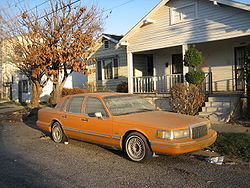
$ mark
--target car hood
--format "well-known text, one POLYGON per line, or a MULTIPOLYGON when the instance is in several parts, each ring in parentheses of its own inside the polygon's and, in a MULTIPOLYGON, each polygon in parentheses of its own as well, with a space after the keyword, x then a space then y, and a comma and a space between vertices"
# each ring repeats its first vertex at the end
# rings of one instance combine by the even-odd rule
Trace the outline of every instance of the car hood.
POLYGON ((149 112, 143 112, 130 114, 126 115, 116 116, 114 119, 117 121, 126 122, 134 124, 138 124, 146 126, 149 126, 153 128, 172 129, 177 129, 186 128, 191 125, 194 124, 202 122, 208 122, 208 120, 199 118, 194 116, 191 116, 180 114, 170 112, 158 111, 151 111, 149 112))

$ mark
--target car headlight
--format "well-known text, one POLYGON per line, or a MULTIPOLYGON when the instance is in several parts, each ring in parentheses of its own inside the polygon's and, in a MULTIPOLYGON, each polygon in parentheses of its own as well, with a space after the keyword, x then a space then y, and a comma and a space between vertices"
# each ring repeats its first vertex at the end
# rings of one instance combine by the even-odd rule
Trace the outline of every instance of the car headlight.
POLYGON ((175 130, 173 131, 174 137, 174 139, 185 138, 189 137, 190 135, 189 129, 182 129, 180 130, 175 130))
POLYGON ((190 137, 190 133, 189 129, 182 129, 180 130, 168 131, 162 130, 158 130, 156 134, 156 137, 162 139, 166 139, 170 140, 184 138, 190 137))
POLYGON ((157 130, 156 135, 157 138, 161 139, 165 139, 172 140, 173 138, 173 132, 171 131, 157 130))

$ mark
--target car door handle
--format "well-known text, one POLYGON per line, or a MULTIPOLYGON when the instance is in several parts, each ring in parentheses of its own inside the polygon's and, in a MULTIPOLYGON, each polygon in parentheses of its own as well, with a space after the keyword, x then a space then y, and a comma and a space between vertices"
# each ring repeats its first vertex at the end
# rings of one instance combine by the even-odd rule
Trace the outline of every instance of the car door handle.
POLYGON ((60 116, 63 118, 67 118, 67 116, 65 115, 60 116))
POLYGON ((83 118, 81 120, 85 122, 88 122, 88 119, 86 118, 87 119, 83 118))

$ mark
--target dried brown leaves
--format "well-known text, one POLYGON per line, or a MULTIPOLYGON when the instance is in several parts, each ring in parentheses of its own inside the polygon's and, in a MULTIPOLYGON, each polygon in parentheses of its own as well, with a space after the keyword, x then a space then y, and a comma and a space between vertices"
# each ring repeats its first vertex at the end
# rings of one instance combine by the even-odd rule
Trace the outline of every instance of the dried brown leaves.
POLYGON ((192 84, 177 83, 174 87, 171 88, 170 93, 171 97, 170 98, 170 105, 173 110, 178 113, 190 115, 195 115, 198 113, 199 109, 202 105, 204 102, 205 98, 205 94, 200 91, 200 88, 192 84))

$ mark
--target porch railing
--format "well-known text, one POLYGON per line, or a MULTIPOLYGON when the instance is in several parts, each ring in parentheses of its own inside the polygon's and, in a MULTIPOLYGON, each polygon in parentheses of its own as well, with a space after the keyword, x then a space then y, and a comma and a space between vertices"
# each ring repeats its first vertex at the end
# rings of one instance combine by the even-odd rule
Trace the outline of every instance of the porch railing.
MULTIPOLYGON (((133 78, 134 84, 134 93, 169 93, 170 89, 177 83, 183 83, 184 81, 184 75, 182 74, 171 74, 173 75, 155 76, 149 76, 135 77, 133 78)), ((212 86, 212 72, 207 72, 204 80, 201 85, 201 90, 209 94, 212 94, 213 89, 212 86)))
POLYGON ((207 71, 205 78, 202 83, 201 88, 202 91, 210 95, 213 93, 213 86, 212 81, 213 83, 212 78, 212 73, 210 70, 208 73, 207 71))
POLYGON ((173 86, 177 83, 182 83, 184 80, 184 78, 182 74, 171 74, 173 75, 155 76, 150 76, 134 77, 134 93, 168 93, 173 86))

